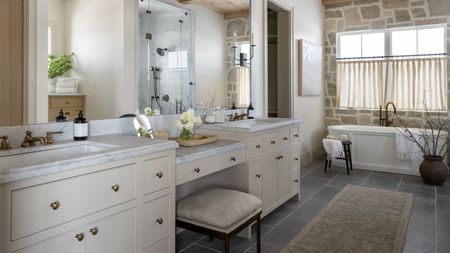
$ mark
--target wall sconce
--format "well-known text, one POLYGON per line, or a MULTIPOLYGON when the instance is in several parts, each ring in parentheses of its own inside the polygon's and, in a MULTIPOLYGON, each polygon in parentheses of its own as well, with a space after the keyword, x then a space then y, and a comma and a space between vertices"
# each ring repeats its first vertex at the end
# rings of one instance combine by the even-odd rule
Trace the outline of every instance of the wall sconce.
POLYGON ((249 56, 245 53, 240 52, 239 54, 239 58, 236 58, 236 54, 237 52, 238 46, 236 46, 236 34, 234 37, 234 44, 232 47, 233 52, 234 56, 234 60, 239 62, 240 63, 235 65, 239 65, 241 67, 247 67, 250 63, 254 56, 254 48, 257 46, 253 44, 253 33, 251 36, 250 43, 250 47, 249 51, 250 55, 249 56))

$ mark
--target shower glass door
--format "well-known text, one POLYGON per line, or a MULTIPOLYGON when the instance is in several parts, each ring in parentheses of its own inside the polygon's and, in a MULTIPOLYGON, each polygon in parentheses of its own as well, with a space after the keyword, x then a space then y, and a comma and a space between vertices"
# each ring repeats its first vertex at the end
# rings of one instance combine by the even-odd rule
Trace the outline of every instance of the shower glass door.
POLYGON ((168 4, 153 0, 144 0, 139 2, 139 49, 138 53, 139 79, 139 92, 138 96, 139 104, 139 111, 144 113, 144 108, 149 107, 160 110, 161 114, 172 114, 179 113, 195 106, 195 91, 194 46, 194 17, 192 12, 168 4))

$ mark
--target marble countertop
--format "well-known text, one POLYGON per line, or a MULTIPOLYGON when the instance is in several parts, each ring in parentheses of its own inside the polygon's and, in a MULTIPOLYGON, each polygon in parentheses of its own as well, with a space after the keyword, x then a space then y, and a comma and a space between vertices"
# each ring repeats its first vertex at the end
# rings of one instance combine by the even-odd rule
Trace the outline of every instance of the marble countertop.
POLYGON ((46 145, 36 144, 36 146, 31 148, 18 148, 0 152, 0 184, 61 172, 115 161, 168 150, 177 148, 178 144, 172 141, 156 139, 140 138, 130 135, 104 135, 100 136, 89 137, 88 141, 61 141, 52 145, 46 145), (79 151, 80 149, 93 148, 90 152, 79 151), (73 150, 73 153, 65 153, 65 150, 73 150))
POLYGON ((228 131, 237 132, 252 133, 270 130, 273 129, 293 125, 297 125, 303 122, 297 119, 277 118, 259 118, 255 119, 236 121, 228 121, 224 123, 208 124, 204 124, 199 128, 202 129, 228 131))
POLYGON ((246 147, 246 144, 243 142, 228 140, 221 139, 214 143, 203 145, 195 147, 184 147, 180 146, 176 151, 176 165, 180 165, 194 161, 226 152, 237 149, 246 147))
POLYGON ((84 93, 70 93, 64 92, 58 93, 54 92, 56 93, 48 93, 48 96, 86 96, 86 94, 84 93))

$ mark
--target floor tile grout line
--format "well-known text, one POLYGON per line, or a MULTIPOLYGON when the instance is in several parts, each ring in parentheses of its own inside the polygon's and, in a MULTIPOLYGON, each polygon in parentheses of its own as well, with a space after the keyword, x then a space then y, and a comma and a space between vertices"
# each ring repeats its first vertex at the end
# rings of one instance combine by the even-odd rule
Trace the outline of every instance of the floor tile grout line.
POLYGON ((401 176, 398 183, 397 188, 396 186, 396 190, 398 193, 403 177, 403 175, 401 175, 401 176))
POLYGON ((207 236, 203 235, 201 238, 193 242, 184 248, 177 252, 179 253, 183 252, 189 248, 190 247, 201 241, 201 240, 207 236))
POLYGON ((435 253, 439 252, 438 251, 438 228, 437 230, 438 223, 437 212, 438 214, 437 207, 437 189, 435 185, 434 187, 435 197, 435 201, 434 206, 435 204, 435 253))
POLYGON ((302 176, 304 177, 308 175, 312 172, 319 168, 320 164, 318 163, 316 166, 304 175, 302 176))
POLYGON ((209 247, 199 244, 195 244, 196 246, 211 250, 211 251, 219 253, 223 253, 220 251, 209 247))
POLYGON ((363 186, 367 183, 368 179, 372 176, 373 172, 374 171, 371 171, 367 178, 363 181, 362 186, 363 186))

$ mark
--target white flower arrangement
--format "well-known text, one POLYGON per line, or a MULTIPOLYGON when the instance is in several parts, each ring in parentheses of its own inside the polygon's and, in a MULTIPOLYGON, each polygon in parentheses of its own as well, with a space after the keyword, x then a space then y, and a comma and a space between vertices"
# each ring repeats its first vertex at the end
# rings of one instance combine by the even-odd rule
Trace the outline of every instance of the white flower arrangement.
POLYGON ((193 132, 194 128, 201 125, 202 121, 200 117, 195 115, 195 111, 193 109, 189 109, 189 110, 185 112, 180 115, 180 120, 177 120, 175 126, 176 124, 176 128, 182 131, 180 137, 181 139, 185 140, 189 139, 193 132))
MULTIPOLYGON (((160 110, 156 109, 152 109, 151 107, 145 107, 144 110, 144 115, 149 116, 156 116, 160 115, 160 110)), ((140 113, 138 109, 135 113, 137 115, 141 114, 140 113)))

